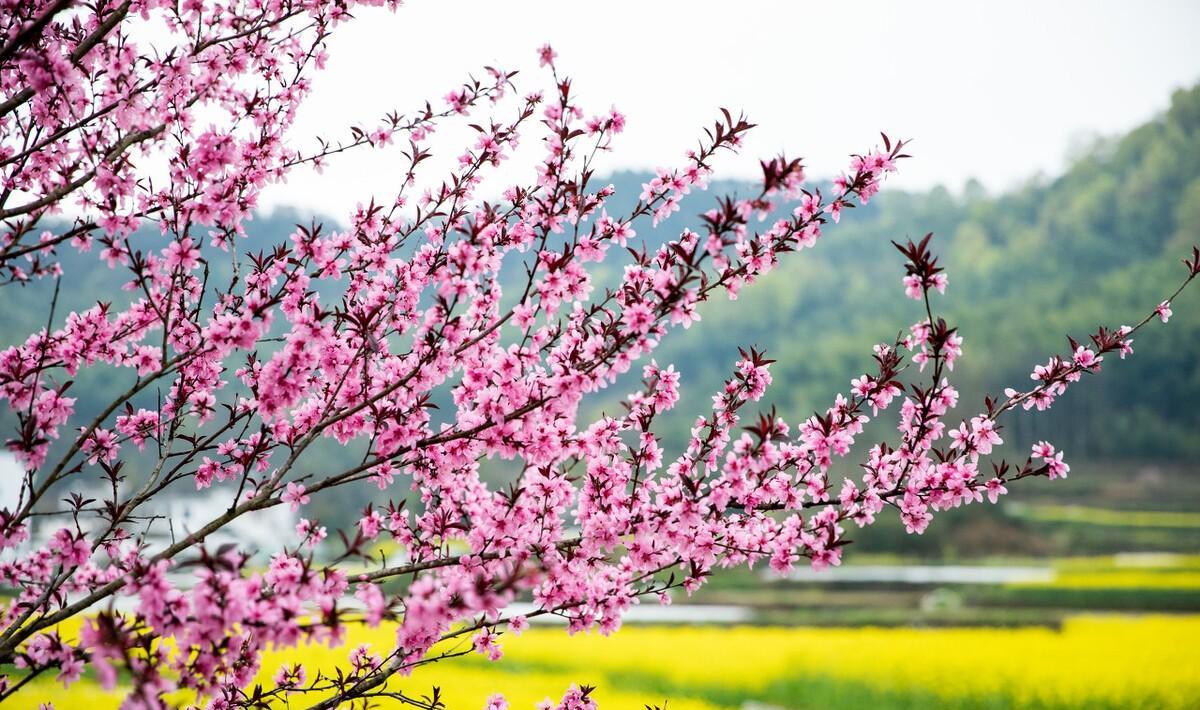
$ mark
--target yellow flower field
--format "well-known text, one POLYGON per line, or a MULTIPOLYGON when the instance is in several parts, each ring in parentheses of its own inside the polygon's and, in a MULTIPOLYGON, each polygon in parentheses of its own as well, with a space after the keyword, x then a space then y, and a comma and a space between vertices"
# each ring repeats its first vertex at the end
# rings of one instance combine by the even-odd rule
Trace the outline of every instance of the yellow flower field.
POLYGON ((1009 583, 1007 587, 1043 587, 1081 589, 1095 589, 1200 590, 1200 557, 1192 555, 1125 555, 1119 556, 1068 558, 1056 560, 1053 567, 1055 573, 1052 581, 1022 582, 1009 583))
MULTIPOLYGON (((421 695, 437 684, 449 709, 480 709, 489 693, 504 692, 514 708, 527 708, 547 696, 556 698, 572 683, 595 684, 602 708, 640 708, 668 700, 669 710, 703 710, 740 707, 744 700, 756 699, 787 708, 912 708, 932 706, 998 708, 1196 708, 1200 700, 1200 616, 1083 616, 1069 618, 1060 631, 1043 628, 934 629, 726 627, 628 627, 611 637, 589 634, 570 637, 560 628, 540 628, 502 638, 506 657, 495 665, 475 656, 435 664, 398 683, 409 695, 421 695)), ((58 709, 84 707, 93 710, 117 707, 120 694, 106 694, 87 680, 66 691, 51 681, 41 679, 11 706, 35 708, 38 701, 53 701, 58 709)), ((392 636, 389 628, 357 630, 348 645, 337 650, 313 646, 272 654, 264 664, 263 679, 275 672, 283 658, 299 658, 312 667, 331 664, 360 642, 385 647, 392 636)))
POLYGON ((1070 571, 1058 572, 1053 582, 1017 583, 1009 585, 1016 587, 1046 587, 1088 589, 1193 589, 1200 590, 1200 571, 1175 571, 1163 572, 1139 570, 1109 570, 1111 571, 1076 572, 1070 571))

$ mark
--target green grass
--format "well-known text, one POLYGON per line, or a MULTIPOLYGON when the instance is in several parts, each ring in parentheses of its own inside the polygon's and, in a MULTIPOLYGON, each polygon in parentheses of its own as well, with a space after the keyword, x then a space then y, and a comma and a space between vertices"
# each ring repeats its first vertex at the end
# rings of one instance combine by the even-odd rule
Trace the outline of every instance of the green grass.
POLYGON ((1048 586, 1044 587, 987 587, 964 591, 964 601, 971 606, 1005 608, 1031 608, 1048 609, 1179 612, 1200 610, 1200 590, 1192 589, 1098 588, 1064 588, 1048 586))
POLYGON ((1015 517, 1038 522, 1065 523, 1111 527, 1160 528, 1177 528, 1200 529, 1200 513, 1192 512, 1136 510, 1120 510, 1076 505, 1026 504, 1010 503, 1004 510, 1015 517))

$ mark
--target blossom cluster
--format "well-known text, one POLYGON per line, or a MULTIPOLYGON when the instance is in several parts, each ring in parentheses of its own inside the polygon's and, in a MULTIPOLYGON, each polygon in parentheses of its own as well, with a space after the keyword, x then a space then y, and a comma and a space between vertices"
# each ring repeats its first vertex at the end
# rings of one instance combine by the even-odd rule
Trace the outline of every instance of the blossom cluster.
MULTIPOLYGON (((19 422, 6 444, 26 470, 19 504, 0 513, 0 583, 14 591, 0 611, 0 664, 73 682, 90 666, 106 686, 129 683, 128 707, 164 708, 168 692, 189 689, 206 708, 247 708, 289 703, 324 709, 376 696, 433 708, 398 681, 421 665, 469 652, 500 660, 504 633, 520 633, 533 617, 558 615, 574 630, 616 631, 630 605, 697 588, 719 568, 764 563, 775 571, 840 564, 851 527, 871 525, 891 507, 912 533, 924 532, 937 511, 999 498, 1016 479, 1068 475, 1062 452, 1040 441, 1022 463, 986 460, 1003 443, 1001 415, 1017 407, 1044 409, 1112 354, 1127 355, 1134 331, 1171 313, 1166 301, 1135 326, 1103 330, 1035 369, 1031 390, 1010 390, 955 426, 948 420, 960 397, 948 379, 964 341, 931 305, 949 283, 926 239, 897 246, 906 261, 903 288, 925 311, 896 341, 874 346, 873 366, 822 412, 792 426, 772 411, 748 420, 745 411, 769 392, 772 360, 756 349, 744 350, 677 456, 666 452, 654 422, 679 402, 680 374, 652 357, 664 336, 700 321, 700 305, 722 293, 731 298, 776 268, 785 254, 814 247, 845 210, 867 202, 906 155, 887 135, 824 189, 807 181, 802 161, 782 156, 761 162, 762 180, 754 194, 718 196, 702 217, 703 229, 637 242, 637 230, 656 230, 689 193, 706 189, 720 153, 739 149, 752 123, 725 110, 678 165, 657 170, 629 211, 609 210, 614 187, 595 181, 592 161, 625 127, 619 111, 586 111, 548 46, 538 56, 554 80, 551 92, 518 93, 511 73, 488 69, 489 82, 467 82, 442 100, 304 155, 283 138, 334 25, 349 15, 347 3, 245 1, 228 7, 198 2, 102 4, 68 18, 56 2, 24 3, 0 31, 0 170, 15 207, 0 206, 0 266, 11 282, 56 275, 55 249, 95 250, 97 265, 128 273, 129 304, 73 312, 0 354, 0 395, 19 422), (343 230, 303 225, 269 253, 237 253, 257 192, 295 168, 392 141, 405 142, 404 179, 392 201, 359 206, 343 230), (293 665, 261 669, 263 651, 313 641, 337 645, 349 624, 394 624, 393 646, 353 648, 335 671, 293 665), (238 545, 210 549, 205 540, 238 519, 281 505, 302 517, 261 567, 238 545), (224 497, 224 512, 158 547, 149 544, 154 499, 198 491, 224 497), (336 544, 312 510, 352 487, 368 487, 374 500, 336 544), (477 134, 444 177, 425 173, 434 126, 457 119, 477 134), (128 387, 87 420, 68 390, 80 372, 103 367, 128 387), (480 184, 531 138, 541 152, 534 174, 491 199, 480 184), (580 406, 593 394, 641 373, 620 414, 585 420, 580 406), (134 16, 158 17, 179 43, 172 51, 141 51, 128 25, 134 16), (351 450, 340 470, 312 470, 305 456, 323 441, 351 450), (894 440, 860 445, 866 423, 894 408, 898 422, 894 440), (82 216, 35 236, 34 223, 69 206, 82 216), (860 456, 862 476, 833 481, 835 460, 860 456), (512 472, 505 486, 490 485, 481 473, 487 462, 512 472), (236 264, 223 283, 208 280, 216 258, 236 264), (76 638, 60 637, 59 623, 85 615, 76 638), (168 158, 168 179, 154 180, 151 155, 168 158), (518 617, 505 611, 517 600, 531 600, 536 610, 518 617), (371 554, 384 541, 402 553, 390 561, 371 554), (136 227, 156 225, 157 241, 137 241, 136 227), (610 285, 593 265, 604 262, 620 271, 610 285), (224 117, 202 129, 201 108, 224 117)), ((591 688, 575 687, 552 708, 592 709, 591 688)), ((0 700, 25 685, 4 679, 0 700)), ((1184 286, 1200 271, 1195 252, 1184 286)))

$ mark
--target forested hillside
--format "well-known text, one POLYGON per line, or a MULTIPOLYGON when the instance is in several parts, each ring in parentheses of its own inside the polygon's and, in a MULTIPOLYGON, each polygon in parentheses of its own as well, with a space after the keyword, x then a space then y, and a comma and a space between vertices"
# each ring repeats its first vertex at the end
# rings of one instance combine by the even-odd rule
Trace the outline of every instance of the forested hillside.
MULTIPOLYGON (((1177 92, 1168 113, 1124 136, 1099 142, 1059 178, 1034 180, 1013 193, 991 198, 973 185, 957 196, 941 188, 918 194, 889 190, 826 230, 827 237, 814 249, 786 258, 779 269, 741 294, 739 301, 708 304, 699 325, 666 341, 658 359, 676 362, 692 385, 677 410, 694 415, 725 376, 740 344, 757 344, 775 358, 772 399, 792 420, 828 406, 834 395, 870 366, 871 345, 887 341, 920 315, 919 306, 901 293, 902 259, 889 242, 931 233, 950 277, 950 289, 934 306, 962 331, 965 353, 953 375, 964 395, 963 406, 980 406, 983 394, 1026 383, 1034 365, 1065 349, 1067 333, 1082 339, 1100 325, 1118 326, 1136 318, 1157 303, 1184 274, 1180 260, 1200 238, 1200 89, 1177 92)), ((1110 364, 1100 376, 1077 388, 1054 411, 1017 417, 1017 438, 1053 437, 1077 458, 1185 459, 1200 456, 1200 300, 1186 292, 1176 306, 1173 327, 1151 329, 1136 341, 1134 357, 1110 364)), ((643 175, 617 175, 618 194, 636 192, 643 175)), ((987 160, 986 150, 963 159, 987 160)))

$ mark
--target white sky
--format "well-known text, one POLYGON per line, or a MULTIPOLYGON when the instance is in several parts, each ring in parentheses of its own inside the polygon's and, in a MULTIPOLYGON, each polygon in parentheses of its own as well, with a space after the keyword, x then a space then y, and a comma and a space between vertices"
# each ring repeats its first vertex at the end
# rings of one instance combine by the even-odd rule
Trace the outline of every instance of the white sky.
MULTIPOLYGON (((1097 136, 1123 132, 1167 108, 1171 91, 1200 81, 1200 2, 919 2, 667 2, 614 0, 581 3, 411 0, 395 14, 369 9, 335 32, 328 69, 316 76, 314 91, 300 113, 293 136, 344 136, 348 124, 369 126, 390 109, 408 110, 440 97, 485 64, 523 71, 517 82, 521 92, 550 86, 545 73, 537 68, 536 48, 548 41, 557 49, 559 71, 571 76, 587 110, 598 112, 614 105, 628 115, 628 127, 600 170, 676 165, 723 106, 743 110, 758 124, 741 156, 717 163, 721 176, 750 177, 757 171, 755 159, 779 152, 805 156, 811 175, 829 176, 842 168, 849 153, 872 147, 882 129, 891 136, 910 138, 913 157, 891 184, 914 190, 942 183, 956 190, 971 176, 993 190, 1006 189, 1040 172, 1059 172, 1069 152, 1097 136)), ((396 157, 384 151, 340 157, 322 173, 299 172, 264 196, 264 206, 290 204, 339 216, 373 196, 388 201, 397 174, 396 157)), ((435 139, 431 144, 451 160, 462 147, 435 139)), ((537 150, 532 129, 523 148, 537 150)), ((512 169, 498 180, 517 179, 512 169)))

